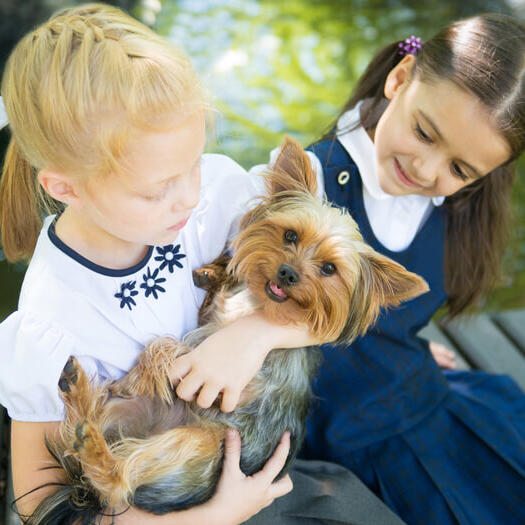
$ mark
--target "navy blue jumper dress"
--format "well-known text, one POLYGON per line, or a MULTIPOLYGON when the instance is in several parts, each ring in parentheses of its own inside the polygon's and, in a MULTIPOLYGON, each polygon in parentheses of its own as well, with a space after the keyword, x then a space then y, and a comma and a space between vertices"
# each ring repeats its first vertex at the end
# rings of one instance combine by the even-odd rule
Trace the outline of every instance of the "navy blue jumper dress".
POLYGON ((509 377, 476 372, 455 371, 443 373, 432 357, 426 341, 416 335, 446 300, 443 271, 446 212, 442 206, 435 208, 408 248, 399 252, 391 252, 375 238, 367 217, 363 201, 362 182, 356 165, 338 140, 317 143, 310 148, 319 158, 324 170, 325 188, 328 199, 337 205, 347 208, 356 221, 365 240, 376 250, 423 277, 430 285, 430 292, 383 313, 371 329, 348 348, 323 346, 324 361, 313 387, 317 397, 307 423, 307 436, 301 457, 336 462, 350 469, 408 524, 442 525, 459 523, 463 525, 498 525, 525 524, 525 395, 509 377), (338 177, 345 170, 350 176, 338 177))

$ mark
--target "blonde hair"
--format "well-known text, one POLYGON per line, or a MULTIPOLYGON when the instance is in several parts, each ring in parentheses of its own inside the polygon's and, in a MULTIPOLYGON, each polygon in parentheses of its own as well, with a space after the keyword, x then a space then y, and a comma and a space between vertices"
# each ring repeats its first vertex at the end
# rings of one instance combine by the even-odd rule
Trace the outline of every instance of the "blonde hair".
POLYGON ((43 214, 49 202, 36 179, 36 172, 44 167, 74 175, 105 174, 118 169, 120 157, 133 131, 159 129, 168 124, 164 117, 175 112, 192 112, 208 108, 208 97, 188 59, 183 53, 146 27, 119 9, 101 4, 89 4, 58 12, 45 23, 24 37, 16 46, 7 63, 1 89, 12 135, 5 159, 0 187, 0 226, 4 251, 8 260, 13 261, 31 257, 42 223, 43 214))

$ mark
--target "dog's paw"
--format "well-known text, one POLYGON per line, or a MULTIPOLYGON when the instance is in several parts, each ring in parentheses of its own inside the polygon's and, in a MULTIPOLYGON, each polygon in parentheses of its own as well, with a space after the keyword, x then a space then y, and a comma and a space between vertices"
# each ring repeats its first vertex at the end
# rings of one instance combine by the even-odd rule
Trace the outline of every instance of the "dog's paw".
POLYGON ((196 286, 202 289, 207 290, 211 288, 217 284, 218 279, 216 274, 210 266, 206 266, 192 271, 193 281, 196 286))
POLYGON ((65 393, 71 393, 72 385, 76 385, 78 378, 79 373, 77 360, 71 356, 66 363, 60 377, 58 385, 61 391, 65 393))

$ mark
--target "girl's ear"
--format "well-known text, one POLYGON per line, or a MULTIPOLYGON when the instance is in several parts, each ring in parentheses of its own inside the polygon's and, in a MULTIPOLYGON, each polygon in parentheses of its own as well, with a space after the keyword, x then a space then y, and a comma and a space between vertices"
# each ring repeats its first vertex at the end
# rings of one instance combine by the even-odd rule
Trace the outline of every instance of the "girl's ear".
POLYGON ((72 180, 71 178, 61 173, 46 169, 44 169, 39 171, 37 178, 38 181, 46 193, 54 199, 68 205, 74 204, 78 199, 78 195, 72 180))
POLYGON ((401 87, 411 78, 416 59, 414 55, 407 55, 391 70, 386 79, 384 89, 384 94, 387 99, 391 100, 401 87))

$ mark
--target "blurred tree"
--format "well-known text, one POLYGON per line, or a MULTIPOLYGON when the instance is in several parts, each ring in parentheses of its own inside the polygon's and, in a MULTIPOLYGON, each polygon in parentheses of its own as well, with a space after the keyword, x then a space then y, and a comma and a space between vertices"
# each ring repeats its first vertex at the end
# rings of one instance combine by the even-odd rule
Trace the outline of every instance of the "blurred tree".
MULTIPOLYGON (((110 2, 129 11, 186 51, 216 98, 218 117, 208 149, 226 153, 247 167, 267 160, 269 151, 280 143, 284 133, 290 133, 306 145, 317 138, 333 120, 375 51, 387 43, 415 34, 425 39, 453 20, 486 11, 513 13, 523 17, 523 0, 509 0, 513 7, 503 0, 428 0, 423 3, 411 0, 231 0, 122 0, 110 2)), ((66 4, 63 0, 27 0, 23 2, 0 0, 0 64, 21 35, 48 16, 50 12, 66 4)), ((525 303, 525 183, 521 179, 516 186, 515 196, 517 221, 516 236, 508 255, 510 274, 505 287, 493 295, 492 306, 511 307, 525 303)), ((6 279, 12 279, 4 263, 0 263, 0 286, 4 292, 6 279)), ((7 308, 12 308, 15 300, 13 295, 7 308)), ((6 132, 0 134, 0 140, 6 141, 6 132)), ((520 169, 523 179, 524 161, 520 169)), ((0 303, 0 320, 3 311, 0 303)))
MULTIPOLYGON (((203 3, 184 0, 173 2, 164 0, 154 28, 186 51, 216 97, 216 107, 219 113, 215 133, 218 143, 210 142, 208 149, 227 153, 246 167, 267 161, 269 151, 278 145, 285 133, 290 133, 306 145, 321 135, 332 122, 375 51, 390 42, 401 40, 414 33, 425 40, 451 21, 487 11, 516 14, 522 0, 513 0, 514 9, 503 0, 469 0, 462 3, 448 0, 429 0, 423 3, 412 0, 308 0, 209 0, 203 3)), ((494 293, 488 307, 506 308, 525 304, 525 184, 523 180, 517 180, 514 202, 516 206, 516 234, 507 256, 508 275, 503 288, 494 293)), ((519 174, 523 178, 525 163, 521 161, 519 174)))

